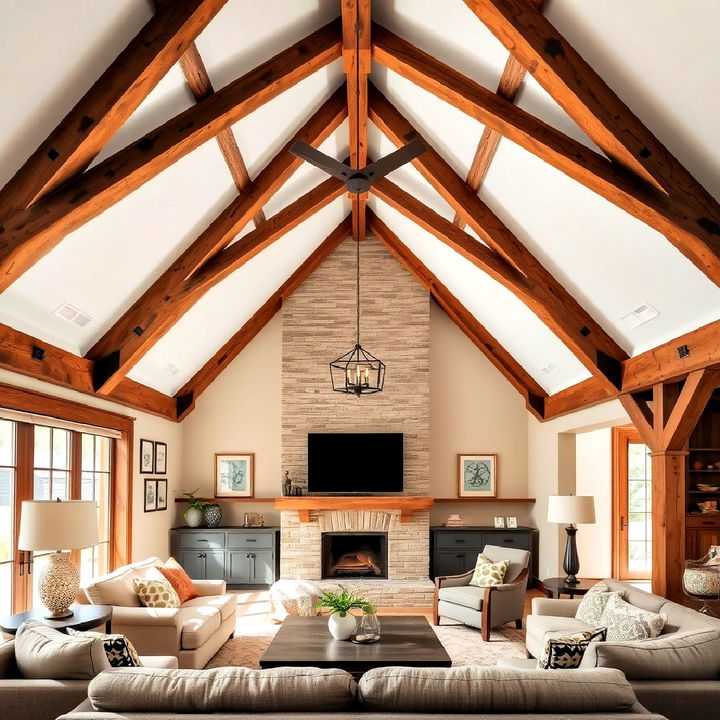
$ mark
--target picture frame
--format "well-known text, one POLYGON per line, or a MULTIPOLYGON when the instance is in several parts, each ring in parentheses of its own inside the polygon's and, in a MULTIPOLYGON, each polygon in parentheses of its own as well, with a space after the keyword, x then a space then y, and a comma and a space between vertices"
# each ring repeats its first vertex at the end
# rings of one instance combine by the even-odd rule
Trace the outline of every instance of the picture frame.
POLYGON ((515 516, 509 516, 507 517, 506 518, 506 527, 510 529, 517 529, 518 526, 517 521, 517 517, 515 516))
POLYGON ((167 509, 167 491, 168 483, 167 479, 157 479, 157 489, 156 493, 157 503, 157 510, 162 511, 167 509))
POLYGON ((254 497, 254 453, 215 453, 215 497, 254 497))
POLYGON ((144 512, 153 512, 157 510, 157 479, 144 479, 144 512))
POLYGON ((142 474, 151 474, 154 472, 155 458, 155 445, 153 441, 145 439, 140 439, 139 450, 139 472, 142 474))
POLYGON ((458 454, 458 497, 496 497, 497 493, 498 458, 497 454, 475 453, 473 454, 458 454))
POLYGON ((493 521, 494 519, 494 528, 497 529, 504 529, 505 527, 505 518, 501 516, 494 516, 493 521))
POLYGON ((163 442, 155 442, 154 445, 155 456, 154 465, 154 474, 165 475, 167 472, 167 444, 163 442))

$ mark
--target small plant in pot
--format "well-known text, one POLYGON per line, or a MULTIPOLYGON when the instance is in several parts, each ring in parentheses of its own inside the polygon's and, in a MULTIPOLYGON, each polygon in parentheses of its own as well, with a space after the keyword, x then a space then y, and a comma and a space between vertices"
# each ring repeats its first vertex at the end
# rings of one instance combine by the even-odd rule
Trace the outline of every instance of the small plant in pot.
POLYGON ((188 505, 183 515, 188 527, 198 527, 202 524, 203 518, 203 508, 208 504, 208 500, 195 496, 199 489, 198 487, 195 490, 181 493, 186 498, 188 505))
POLYGON ((359 609, 365 612, 372 612, 372 606, 369 602, 359 597, 343 585, 338 585, 340 592, 334 592, 326 590, 321 591, 321 595, 316 607, 329 611, 328 628, 332 636, 338 640, 348 640, 356 631, 357 621, 355 616, 349 612, 353 609, 359 609))

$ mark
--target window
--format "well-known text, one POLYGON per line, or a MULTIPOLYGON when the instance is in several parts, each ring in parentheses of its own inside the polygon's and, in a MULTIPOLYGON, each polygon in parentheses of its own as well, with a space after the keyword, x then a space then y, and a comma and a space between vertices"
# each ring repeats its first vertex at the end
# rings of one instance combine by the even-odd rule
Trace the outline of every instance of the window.
POLYGON ((15 553, 14 542, 15 488, 16 484, 15 447, 15 423, 5 420, 0 420, 0 588, 4 589, 0 596, 0 616, 6 616, 12 614, 12 595, 15 553))
POLYGON ((95 500, 98 505, 98 531, 99 543, 93 547, 82 549, 80 567, 81 581, 108 572, 109 566, 109 559, 111 495, 112 442, 110 438, 90 434, 81 433, 81 475, 80 500, 95 500))

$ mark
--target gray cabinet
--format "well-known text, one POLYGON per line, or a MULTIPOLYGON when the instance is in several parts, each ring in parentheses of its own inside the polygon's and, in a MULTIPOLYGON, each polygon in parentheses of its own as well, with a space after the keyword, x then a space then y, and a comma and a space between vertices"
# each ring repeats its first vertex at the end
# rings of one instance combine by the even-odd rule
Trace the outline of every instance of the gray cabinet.
POLYGON ((538 532, 535 528, 499 529, 477 526, 458 528, 448 528, 441 526, 431 528, 431 575, 433 579, 437 576, 455 575, 464 573, 475 567, 477 557, 487 544, 527 550, 531 552, 530 568, 532 581, 538 582, 538 532))
POLYGON ((279 528, 221 528, 213 529, 184 527, 171 530, 171 552, 193 579, 223 579, 230 585, 257 585, 272 584, 279 576, 279 528))

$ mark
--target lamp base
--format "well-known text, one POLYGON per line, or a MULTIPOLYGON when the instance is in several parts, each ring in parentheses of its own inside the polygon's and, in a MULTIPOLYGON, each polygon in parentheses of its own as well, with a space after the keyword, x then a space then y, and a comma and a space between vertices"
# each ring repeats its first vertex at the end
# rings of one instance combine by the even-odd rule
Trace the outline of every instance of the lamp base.
POLYGON ((41 601, 47 610, 44 618, 55 619, 70 617, 73 613, 69 606, 75 601, 79 588, 79 573, 77 569, 70 561, 70 554, 66 552, 57 552, 48 556, 49 564, 40 574, 38 586, 41 601))
POLYGON ((580 582, 575 575, 579 572, 579 560, 576 543, 576 533, 578 529, 571 525, 565 528, 567 535, 567 540, 563 565, 563 569, 566 574, 565 583, 570 584, 576 584, 580 582))
POLYGON ((563 581, 567 584, 579 584, 580 580, 574 575, 567 575, 563 581))

